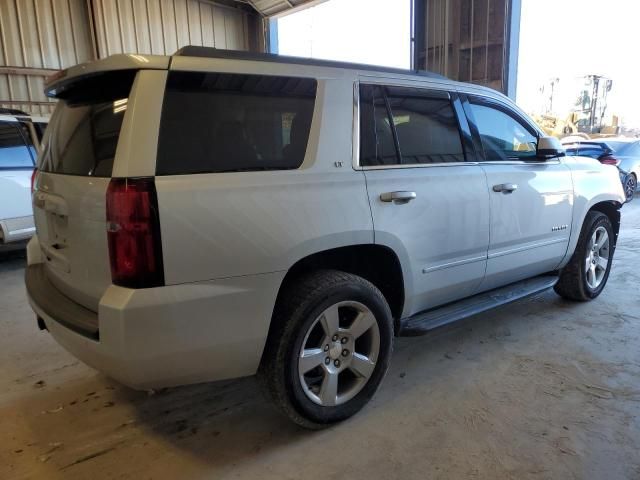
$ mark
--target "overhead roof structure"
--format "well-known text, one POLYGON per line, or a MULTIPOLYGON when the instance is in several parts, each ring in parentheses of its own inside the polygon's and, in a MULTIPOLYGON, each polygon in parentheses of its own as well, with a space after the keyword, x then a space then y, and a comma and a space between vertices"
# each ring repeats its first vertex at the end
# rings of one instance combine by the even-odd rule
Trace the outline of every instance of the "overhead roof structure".
POLYGON ((265 17, 272 17, 292 13, 295 11, 310 7, 327 0, 247 0, 242 3, 248 3, 260 14, 265 17))

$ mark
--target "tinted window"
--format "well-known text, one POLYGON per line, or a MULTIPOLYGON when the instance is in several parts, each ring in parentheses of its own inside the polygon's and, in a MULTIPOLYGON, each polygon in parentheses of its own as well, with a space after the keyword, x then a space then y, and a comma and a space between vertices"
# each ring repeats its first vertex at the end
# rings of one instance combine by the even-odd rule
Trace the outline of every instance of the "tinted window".
POLYGON ((566 149, 566 154, 569 156, 585 156, 597 159, 605 153, 605 149, 599 145, 581 145, 575 146, 576 145, 566 149))
POLYGON ((383 91, 381 87, 365 85, 361 85, 360 90, 360 164, 364 166, 387 165, 399 164, 400 160, 397 154, 390 120, 388 115, 383 91))
POLYGON ((128 101, 127 97, 132 85, 134 76, 128 71, 122 71, 120 76, 108 75, 91 77, 85 82, 78 83, 64 93, 64 100, 59 101, 47 129, 48 134, 42 147, 42 157, 40 169, 47 172, 85 176, 107 177, 111 176, 116 149, 128 101))
POLYGON ((316 81, 311 79, 253 75, 180 72, 172 72, 169 76, 163 105, 157 161, 157 174, 164 175, 283 169, 295 169, 301 165, 306 151, 316 94, 316 81))
POLYGON ((423 96, 420 91, 413 89, 393 88, 388 91, 388 98, 397 135, 403 164, 422 164, 450 162, 464 162, 464 154, 457 119, 449 98, 431 98, 423 96))
POLYGON ((33 168, 34 161, 28 145, 27 146, 28 137, 25 138, 21 132, 21 128, 20 123, 0 121, 0 169, 17 168, 33 168))
POLYGON ((403 164, 421 164, 464 161, 464 154, 457 119, 447 94, 411 88, 393 87, 381 87, 366 85, 360 86, 361 143, 360 164, 364 166, 403 164), (394 135, 398 138, 399 155, 395 148, 394 135))
POLYGON ((520 121, 503 111, 488 105, 472 103, 471 107, 480 135, 485 154, 487 160, 518 160, 535 158, 537 149, 537 137, 526 127, 520 121))

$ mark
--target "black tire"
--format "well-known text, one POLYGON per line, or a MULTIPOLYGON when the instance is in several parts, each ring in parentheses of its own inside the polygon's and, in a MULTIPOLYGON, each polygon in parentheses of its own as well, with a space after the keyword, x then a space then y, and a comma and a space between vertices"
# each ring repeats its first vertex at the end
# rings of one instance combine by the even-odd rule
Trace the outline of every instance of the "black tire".
POLYGON ((637 180, 635 174, 630 173, 626 178, 623 186, 627 203, 633 200, 637 186, 637 180))
POLYGON ((275 405, 295 423, 309 429, 319 429, 344 420, 358 412, 373 396, 387 371, 392 352, 393 334, 393 324, 391 311, 382 293, 370 282, 358 276, 334 270, 324 270, 312 273, 297 280, 280 294, 274 313, 273 323, 258 374, 260 382, 275 405), (319 405, 310 400, 303 390, 298 373, 298 355, 307 334, 318 317, 329 307, 343 301, 358 302, 366 306, 374 316, 379 329, 379 350, 375 366, 367 382, 355 396, 344 403, 334 406, 319 405))
POLYGON ((615 237, 610 219, 605 214, 595 211, 590 211, 585 218, 574 254, 569 262, 561 271, 559 280, 554 288, 557 294, 567 299, 577 301, 588 301, 597 297, 602 291, 607 282, 611 267, 615 248, 615 237), (608 256, 608 263, 601 282, 596 288, 592 288, 588 285, 585 264, 585 260, 588 253, 589 242, 593 234, 600 227, 604 227, 609 237, 610 246, 608 256))

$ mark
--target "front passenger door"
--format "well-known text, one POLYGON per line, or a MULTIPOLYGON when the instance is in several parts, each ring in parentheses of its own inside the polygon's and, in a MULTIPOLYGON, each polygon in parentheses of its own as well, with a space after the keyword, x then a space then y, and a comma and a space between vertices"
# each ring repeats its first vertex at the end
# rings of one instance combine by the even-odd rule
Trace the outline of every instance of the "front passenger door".
POLYGON ((514 109, 502 102, 470 96, 465 109, 483 155, 481 165, 487 176, 491 211, 490 242, 487 257, 487 271, 480 289, 484 291, 554 270, 565 256, 571 231, 573 186, 569 169, 557 158, 545 161, 537 158, 537 143, 539 135, 535 128, 514 109))

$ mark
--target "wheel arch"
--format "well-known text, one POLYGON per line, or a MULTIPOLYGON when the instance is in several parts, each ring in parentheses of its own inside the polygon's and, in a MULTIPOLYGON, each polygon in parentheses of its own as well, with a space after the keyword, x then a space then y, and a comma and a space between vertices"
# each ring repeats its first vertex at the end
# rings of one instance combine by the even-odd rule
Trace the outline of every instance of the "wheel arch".
POLYGON ((572 223, 572 230, 566 254, 563 260, 557 268, 563 268, 570 260, 577 246, 578 242, 587 214, 591 211, 597 211, 606 215, 611 221, 614 231, 614 243, 617 243, 618 234, 620 229, 620 221, 621 217, 620 210, 623 204, 619 201, 601 197, 591 203, 580 208, 580 203, 574 206, 574 219, 572 223))
POLYGON ((620 210, 622 206, 619 202, 611 201, 605 201, 594 204, 588 211, 596 211, 600 212, 604 214, 608 217, 612 224, 615 236, 614 245, 617 244, 618 235, 620 230, 621 216, 620 210))
POLYGON ((400 260, 394 251, 388 247, 376 244, 360 244, 333 248, 313 253, 300 259, 289 268, 281 284, 276 302, 276 306, 281 295, 291 283, 301 276, 312 271, 324 269, 330 269, 342 271, 363 277, 377 287, 382 293, 390 307, 394 319, 400 318, 404 306, 405 296, 405 284, 400 260))

